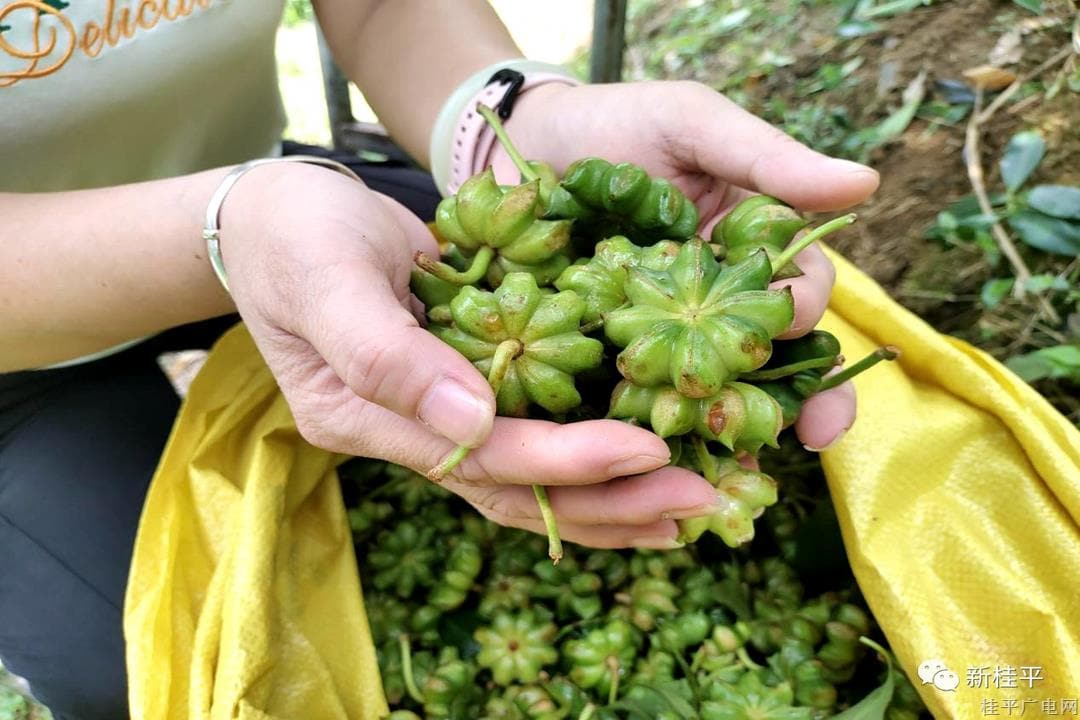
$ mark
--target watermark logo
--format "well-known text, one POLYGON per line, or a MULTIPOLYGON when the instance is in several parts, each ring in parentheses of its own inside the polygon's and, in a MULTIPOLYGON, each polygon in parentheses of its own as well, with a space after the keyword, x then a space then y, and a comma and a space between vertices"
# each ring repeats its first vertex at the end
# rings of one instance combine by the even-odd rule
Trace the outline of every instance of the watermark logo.
POLYGON ((943 660, 931 659, 921 663, 916 671, 923 684, 932 684, 939 690, 945 692, 954 692, 960 683, 959 675, 948 668, 943 660))

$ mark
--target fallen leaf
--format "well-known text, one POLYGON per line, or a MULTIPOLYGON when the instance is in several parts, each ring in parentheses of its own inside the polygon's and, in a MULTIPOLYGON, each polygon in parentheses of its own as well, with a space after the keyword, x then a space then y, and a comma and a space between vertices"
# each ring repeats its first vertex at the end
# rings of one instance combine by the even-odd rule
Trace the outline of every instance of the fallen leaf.
POLYGON ((989 65, 998 67, 1017 63, 1021 60, 1024 50, 1022 44, 1022 39, 1024 32, 1021 28, 1017 27, 1002 35, 989 55, 989 65))
POLYGON ((976 87, 992 92, 1002 90, 1012 84, 1017 78, 1016 74, 1008 70, 990 65, 983 65, 963 71, 963 75, 976 87))

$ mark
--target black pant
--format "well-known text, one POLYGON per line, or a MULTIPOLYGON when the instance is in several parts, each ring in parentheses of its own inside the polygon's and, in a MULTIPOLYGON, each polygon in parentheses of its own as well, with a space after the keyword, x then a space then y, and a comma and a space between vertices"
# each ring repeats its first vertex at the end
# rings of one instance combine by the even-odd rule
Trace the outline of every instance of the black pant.
MULTIPOLYGON (((155 359, 162 351, 209 347, 237 318, 229 317, 177 328, 108 358, 67 368, 0 374, 0 660, 13 672, 27 678, 35 695, 52 710, 57 720, 117 720, 128 717, 122 622, 123 599, 138 520, 148 486, 180 403, 155 359)), ((424 219, 432 219, 439 197, 429 176, 421 171, 400 166, 361 163, 352 155, 329 154, 316 148, 286 143, 285 154, 321 154, 349 164, 374 189, 396 198, 424 219)))

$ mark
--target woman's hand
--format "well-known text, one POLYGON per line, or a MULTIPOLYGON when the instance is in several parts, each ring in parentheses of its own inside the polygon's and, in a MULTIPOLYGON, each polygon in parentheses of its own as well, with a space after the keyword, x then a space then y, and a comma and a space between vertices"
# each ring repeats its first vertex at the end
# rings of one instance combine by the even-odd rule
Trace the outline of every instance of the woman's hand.
MULTIPOLYGON (((614 162, 627 161, 642 165, 652 174, 669 178, 695 202, 703 218, 706 237, 721 216, 741 200, 755 192, 772 195, 803 211, 841 210, 864 201, 878 186, 878 175, 869 167, 817 154, 704 85, 690 82, 645 82, 572 87, 558 84, 545 85, 522 95, 506 128, 525 157, 548 161, 561 173, 572 160, 592 155, 614 162)), ((774 287, 792 286, 796 311, 792 329, 780 337, 796 337, 812 330, 824 313, 835 276, 834 268, 820 249, 812 246, 796 258, 805 275, 775 283, 774 287)), ((833 443, 855 420, 854 386, 848 383, 808 400, 795 430, 808 449, 821 449, 833 443)), ((498 178, 513 182, 518 174, 502 152, 493 159, 498 178)))
POLYGON ((612 419, 568 424, 494 417, 494 396, 484 377, 462 356, 421 327, 422 309, 408 289, 414 251, 439 252, 433 238, 422 222, 397 203, 341 175, 314 166, 283 164, 258 167, 236 185, 223 209, 222 251, 236 305, 289 403, 301 434, 313 444, 334 451, 384 459, 425 472, 459 444, 477 448, 443 483, 497 523, 544 532, 531 484, 539 482, 551 487, 549 493, 564 539, 598 547, 672 547, 677 530, 674 519, 703 514, 712 509, 716 492, 701 478, 686 470, 664 467, 670 459, 667 444, 650 432, 612 419))

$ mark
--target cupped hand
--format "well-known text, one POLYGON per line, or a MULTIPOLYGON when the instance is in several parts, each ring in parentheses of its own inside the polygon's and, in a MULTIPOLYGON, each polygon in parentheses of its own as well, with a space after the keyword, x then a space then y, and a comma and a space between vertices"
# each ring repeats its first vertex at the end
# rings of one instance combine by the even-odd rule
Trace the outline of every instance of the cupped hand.
MULTIPOLYGON (((738 202, 755 193, 770 194, 803 211, 839 211, 865 201, 878 187, 878 174, 866 166, 816 153, 704 85, 691 82, 644 82, 572 87, 553 83, 531 90, 519 100, 506 128, 524 157, 548 161, 560 172, 579 157, 598 156, 615 163, 625 161, 641 165, 653 175, 669 178, 697 205, 703 221, 702 233, 706 238, 720 218, 738 202)), ((819 322, 827 306, 836 271, 819 247, 810 247, 795 258, 805 275, 772 284, 776 287, 791 286, 796 301, 793 326, 781 338, 797 337, 810 331, 819 322)), ((855 395, 853 385, 846 383, 808 400, 794 429, 807 449, 820 450, 832 444, 855 420, 855 395)), ((499 150, 493 160, 497 176, 504 181, 516 180, 516 169, 499 150)))
POLYGON ((291 408, 300 432, 310 443, 332 451, 384 459, 424 473, 460 444, 476 448, 443 483, 497 523, 543 532, 539 512, 529 484, 546 484, 564 539, 600 547, 671 547, 677 530, 674 520, 711 511, 716 493, 701 477, 681 469, 664 467, 669 461, 668 445, 649 431, 610 419, 562 425, 543 421, 494 417, 494 397, 486 380, 464 357, 426 331, 419 322, 423 310, 408 289, 412 258, 417 249, 435 255, 439 250, 424 224, 398 203, 330 170, 297 164, 277 164, 254 169, 234 188, 223 210, 222 253, 236 305, 291 408))

